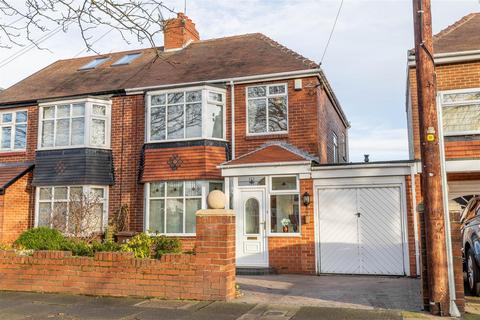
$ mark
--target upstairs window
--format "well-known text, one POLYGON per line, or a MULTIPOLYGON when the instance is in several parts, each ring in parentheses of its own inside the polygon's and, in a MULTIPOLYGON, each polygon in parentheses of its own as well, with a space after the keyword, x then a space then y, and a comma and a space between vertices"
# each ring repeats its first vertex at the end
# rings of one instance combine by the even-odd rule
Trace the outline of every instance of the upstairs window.
POLYGON ((276 133, 286 133, 288 130, 288 103, 287 84, 275 84, 273 85, 268 85, 249 87, 247 89, 247 131, 249 135, 276 133))
POLYGON ((40 109, 40 130, 39 149, 62 148, 85 147, 96 147, 105 148, 109 147, 110 117, 110 103, 104 101, 100 101, 88 99, 84 101, 77 101, 70 103, 65 103, 50 105, 43 105, 40 109))
POLYGON ((182 140, 204 138, 224 139, 225 135, 224 115, 225 93, 218 89, 205 87, 194 90, 168 91, 164 92, 152 93, 148 98, 149 109, 147 123, 148 128, 147 142, 155 142, 169 140, 182 140))
POLYGON ((333 163, 338 163, 339 161, 339 153, 338 138, 335 132, 332 132, 332 140, 333 158, 333 163))
POLYGON ((18 110, 14 111, 2 112, 0 114, 0 151, 5 151, 26 150, 27 119, 27 110, 18 110))
POLYGON ((442 93, 441 96, 444 135, 455 135, 476 134, 480 134, 480 89, 475 90, 463 90, 455 92, 442 93))

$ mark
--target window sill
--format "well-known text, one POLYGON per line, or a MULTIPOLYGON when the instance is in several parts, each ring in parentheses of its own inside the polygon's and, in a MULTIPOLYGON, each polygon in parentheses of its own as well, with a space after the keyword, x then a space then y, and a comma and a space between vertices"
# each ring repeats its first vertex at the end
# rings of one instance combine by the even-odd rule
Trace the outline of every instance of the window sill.
POLYGON ((300 238, 302 237, 301 233, 270 233, 266 236, 268 237, 283 238, 287 237, 290 238, 300 238))
POLYGON ((248 135, 248 133, 245 137, 245 140, 253 140, 272 139, 284 139, 288 138, 288 133, 281 133, 277 134, 271 134, 253 135, 248 135))
POLYGON ((26 150, 19 150, 17 151, 0 151, 0 157, 13 156, 19 156, 26 155, 26 150))

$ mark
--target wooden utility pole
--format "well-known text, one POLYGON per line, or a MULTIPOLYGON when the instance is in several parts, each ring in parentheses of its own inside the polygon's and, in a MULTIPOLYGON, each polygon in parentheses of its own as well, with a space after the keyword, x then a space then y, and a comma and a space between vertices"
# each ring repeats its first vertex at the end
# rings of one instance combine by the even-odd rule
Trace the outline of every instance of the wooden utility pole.
POLYGON ((438 133, 438 117, 436 103, 436 81, 433 54, 433 43, 430 0, 413 0, 417 86, 422 168, 422 194, 425 210, 425 221, 426 249, 429 299, 430 303, 429 308, 431 313, 437 315, 449 315, 449 302, 447 260, 446 241, 442 185, 440 149, 438 133))

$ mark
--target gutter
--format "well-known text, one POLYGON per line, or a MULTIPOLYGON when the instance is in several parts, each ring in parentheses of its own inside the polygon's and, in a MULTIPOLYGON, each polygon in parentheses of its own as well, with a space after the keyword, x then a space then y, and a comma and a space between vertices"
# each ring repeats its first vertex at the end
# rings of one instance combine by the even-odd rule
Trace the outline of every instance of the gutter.
POLYGON ((316 68, 314 69, 310 69, 266 74, 237 77, 214 79, 210 80, 189 82, 151 86, 131 88, 126 88, 125 91, 127 95, 140 94, 145 91, 166 89, 198 85, 221 83, 230 83, 234 82, 237 84, 241 84, 261 81, 282 79, 300 77, 317 76, 324 85, 327 92, 333 103, 334 107, 339 114, 343 122, 348 129, 350 125, 345 114, 342 109, 339 102, 321 68, 316 68))
MULTIPOLYGON (((471 50, 469 51, 464 51, 444 53, 440 53, 434 54, 435 64, 446 64, 451 63, 466 62, 480 60, 480 50, 471 50)), ((408 57, 408 67, 412 67, 416 65, 415 59, 415 55, 409 52, 408 57)))

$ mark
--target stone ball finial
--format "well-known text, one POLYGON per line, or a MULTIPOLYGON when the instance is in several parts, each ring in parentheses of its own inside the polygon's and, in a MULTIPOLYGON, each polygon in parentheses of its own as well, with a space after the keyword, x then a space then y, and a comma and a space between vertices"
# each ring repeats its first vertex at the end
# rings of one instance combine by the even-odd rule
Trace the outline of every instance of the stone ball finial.
POLYGON ((211 209, 224 209, 226 201, 225 196, 223 192, 219 190, 215 190, 211 192, 210 192, 207 198, 207 204, 210 210, 211 209))

